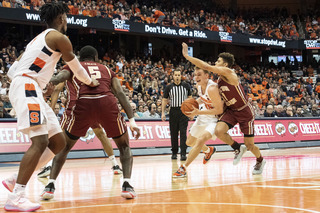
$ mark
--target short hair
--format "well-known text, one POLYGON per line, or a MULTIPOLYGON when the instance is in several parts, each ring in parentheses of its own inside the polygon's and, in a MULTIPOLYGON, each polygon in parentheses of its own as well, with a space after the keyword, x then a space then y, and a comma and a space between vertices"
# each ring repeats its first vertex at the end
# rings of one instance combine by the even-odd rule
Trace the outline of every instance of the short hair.
POLYGON ((224 53, 221 53, 217 56, 223 59, 223 61, 227 63, 229 68, 230 68, 234 65, 235 61, 234 56, 233 54, 226 52, 222 52, 224 53))
POLYGON ((175 69, 174 69, 172 73, 174 74, 174 72, 178 72, 182 73, 182 70, 179 68, 175 69))
POLYGON ((86 46, 82 48, 81 47, 80 54, 80 61, 83 61, 85 59, 90 59, 95 60, 96 55, 98 54, 96 49, 93 47, 89 45, 86 46))
POLYGON ((200 70, 198 69, 204 70, 202 71, 206 74, 210 74, 211 73, 207 70, 201 69, 203 68, 195 67, 195 70, 200 70))
POLYGON ((57 17, 58 15, 68 13, 69 11, 68 5, 63 2, 50 2, 52 3, 47 3, 43 5, 40 9, 40 17, 42 21, 43 21, 50 26, 57 17))

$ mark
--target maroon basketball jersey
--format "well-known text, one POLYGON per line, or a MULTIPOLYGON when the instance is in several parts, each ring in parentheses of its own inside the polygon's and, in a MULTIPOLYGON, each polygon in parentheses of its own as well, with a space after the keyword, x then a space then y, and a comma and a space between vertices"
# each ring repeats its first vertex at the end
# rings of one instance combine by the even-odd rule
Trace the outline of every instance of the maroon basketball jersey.
POLYGON ((240 83, 236 86, 230 84, 225 81, 220 77, 219 77, 218 81, 218 85, 220 94, 224 101, 227 107, 233 110, 238 110, 242 108, 248 104, 248 99, 244 92, 243 88, 240 83))
POLYGON ((96 98, 107 95, 114 96, 111 90, 112 84, 112 78, 116 76, 114 72, 109 69, 105 66, 101 64, 91 61, 87 61, 83 62, 80 62, 81 64, 92 78, 96 78, 99 81, 100 85, 96 87, 90 87, 84 84, 76 78, 73 74, 73 73, 67 65, 63 68, 71 72, 71 77, 68 79, 67 84, 67 89, 70 95, 69 100, 76 100, 81 97, 96 98))

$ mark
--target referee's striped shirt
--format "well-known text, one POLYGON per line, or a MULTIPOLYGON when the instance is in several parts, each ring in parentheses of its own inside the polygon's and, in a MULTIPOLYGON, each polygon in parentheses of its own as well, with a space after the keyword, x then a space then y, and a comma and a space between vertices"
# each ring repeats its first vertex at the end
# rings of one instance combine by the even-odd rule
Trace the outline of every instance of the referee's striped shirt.
POLYGON ((181 107, 182 102, 190 96, 191 96, 191 89, 189 84, 185 82, 181 82, 178 86, 174 83, 171 84, 166 87, 164 91, 164 98, 168 99, 169 98, 171 103, 171 107, 181 107))

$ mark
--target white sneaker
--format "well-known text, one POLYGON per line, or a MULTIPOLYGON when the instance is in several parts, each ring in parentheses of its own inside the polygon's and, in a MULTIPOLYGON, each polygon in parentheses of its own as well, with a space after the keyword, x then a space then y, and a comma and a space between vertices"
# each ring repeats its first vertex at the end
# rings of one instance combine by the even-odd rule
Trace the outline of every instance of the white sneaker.
POLYGON ((11 192, 12 192, 16 183, 17 178, 17 174, 15 174, 10 177, 2 181, 3 186, 8 190, 11 192))
POLYGON ((240 162, 243 155, 247 150, 246 146, 245 145, 241 145, 240 148, 240 152, 239 150, 235 150, 235 154, 233 164, 234 165, 240 164, 238 163, 240 162))
POLYGON ((256 166, 255 164, 254 169, 252 173, 253 175, 257 175, 262 174, 264 166, 265 166, 266 162, 266 160, 264 159, 260 162, 256 162, 256 166))
POLYGON ((25 199, 25 195, 23 192, 18 194, 13 193, 9 193, 8 199, 4 207, 5 210, 8 211, 27 212, 35 211, 39 209, 41 206, 41 205, 37 203, 33 203, 26 198, 25 199))

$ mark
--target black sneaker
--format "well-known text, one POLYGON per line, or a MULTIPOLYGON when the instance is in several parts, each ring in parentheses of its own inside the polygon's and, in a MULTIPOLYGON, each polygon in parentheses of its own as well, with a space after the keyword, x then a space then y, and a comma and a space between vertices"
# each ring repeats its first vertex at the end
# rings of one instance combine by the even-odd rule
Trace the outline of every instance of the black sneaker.
POLYGON ((44 178, 50 175, 51 171, 51 166, 47 166, 49 167, 44 167, 41 172, 37 174, 37 177, 40 178, 44 178))
POLYGON ((135 192, 133 187, 126 181, 125 181, 122 186, 122 191, 121 196, 124 198, 128 199, 132 199, 136 197, 137 196, 135 192))
POLYGON ((116 174, 122 174, 122 169, 118 166, 120 165, 115 165, 117 166, 113 166, 112 169, 115 175, 116 174))
POLYGON ((180 160, 182 161, 186 161, 187 158, 185 154, 181 154, 180 160))
POLYGON ((54 183, 49 183, 45 188, 42 194, 41 193, 41 198, 44 200, 49 200, 53 198, 54 196, 55 186, 54 188, 54 183))
POLYGON ((172 154, 171 159, 177 159, 177 154, 172 154))

